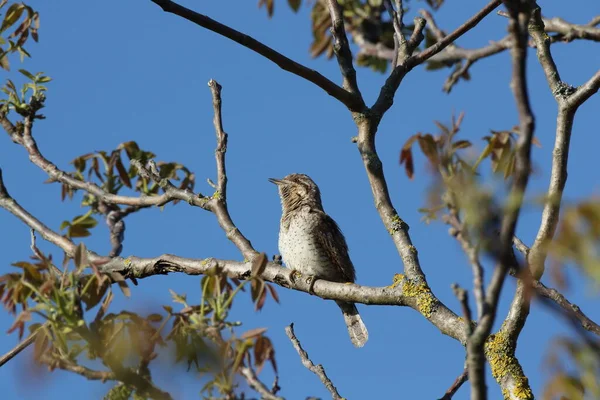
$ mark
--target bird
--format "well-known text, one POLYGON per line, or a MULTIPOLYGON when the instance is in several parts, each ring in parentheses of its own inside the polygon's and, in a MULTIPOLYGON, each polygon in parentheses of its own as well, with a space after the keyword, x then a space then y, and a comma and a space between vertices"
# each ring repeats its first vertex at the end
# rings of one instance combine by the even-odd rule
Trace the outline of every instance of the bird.
MULTIPOLYGON (((282 206, 278 246, 281 257, 287 267, 309 277, 312 283, 317 279, 322 279, 335 282, 354 283, 356 279, 355 269, 349 255, 348 248, 345 238, 336 222, 324 211, 319 188, 311 178, 304 174, 293 173, 281 179, 269 178, 269 181, 277 185, 282 206)), ((354 303, 341 301, 336 301, 342 312, 352 343, 357 347, 362 347, 368 341, 368 331, 354 303)))

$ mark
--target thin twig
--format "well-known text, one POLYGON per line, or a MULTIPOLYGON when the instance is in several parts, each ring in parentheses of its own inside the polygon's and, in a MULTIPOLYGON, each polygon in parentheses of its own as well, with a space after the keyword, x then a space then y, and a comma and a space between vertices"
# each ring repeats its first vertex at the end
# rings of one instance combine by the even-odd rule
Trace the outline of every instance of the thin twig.
POLYGON ((419 65, 441 51, 456 40, 465 33, 472 29, 474 27, 484 18, 501 4, 501 0, 493 0, 485 6, 485 7, 472 17, 451 33, 438 42, 412 57, 409 61, 413 66, 419 65))
POLYGON ((35 339, 39 331, 45 327, 41 326, 32 333, 25 339, 18 344, 12 349, 10 350, 1 357, 0 358, 0 367, 1 367, 20 353, 24 350, 35 341, 35 339))
POLYGON ((454 395, 460 388, 468 379, 468 370, 469 369, 465 368, 462 373, 458 376, 452 385, 446 392, 443 397, 438 400, 451 400, 454 395))
MULTIPOLYGON (((441 51, 464 34, 475 27, 478 23, 500 5, 501 0, 493 0, 485 6, 485 7, 447 36, 425 50, 408 58, 405 63, 401 63, 395 68, 387 79, 386 82, 382 88, 377 100, 372 108, 373 113, 379 118, 392 106, 394 95, 406 73, 415 67, 426 61, 441 51)), ((421 27, 425 27, 424 20, 421 27)))
POLYGON ((355 97, 355 102, 360 105, 360 109, 353 111, 361 111, 366 107, 359 89, 356 76, 356 72, 353 65, 353 58, 345 30, 342 10, 337 0, 327 0, 327 3, 331 19, 331 33, 334 40, 333 48, 343 77, 343 88, 355 97))
POLYGON ((342 400, 343 398, 339 394, 336 388, 331 381, 327 376, 325 370, 321 364, 315 365, 314 364, 309 357, 307 352, 303 349, 300 342, 294 334, 293 323, 285 328, 286 333, 291 342, 298 353, 301 359, 302 364, 309 370, 318 376, 321 381, 327 389, 332 395, 332 399, 337 400, 342 400))
POLYGON ((459 301, 463 312, 463 316, 465 320, 466 326, 467 336, 470 336, 473 332, 473 325, 472 314, 469 306, 468 299, 468 293, 465 289, 461 288, 458 284, 454 283, 452 286, 453 291, 455 295, 459 301))
POLYGON ((249 366, 245 366, 240 368, 240 373, 246 380, 249 386, 261 395, 261 399, 268 400, 285 400, 281 397, 277 396, 270 391, 264 383, 259 380, 254 370, 249 366))

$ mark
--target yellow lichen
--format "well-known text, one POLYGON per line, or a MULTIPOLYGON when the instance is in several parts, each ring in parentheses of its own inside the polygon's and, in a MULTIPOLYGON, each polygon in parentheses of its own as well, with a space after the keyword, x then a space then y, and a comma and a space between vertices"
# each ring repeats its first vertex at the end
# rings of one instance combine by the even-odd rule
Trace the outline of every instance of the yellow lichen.
POLYGON ((517 398, 526 400, 534 398, 527 379, 523 371, 514 354, 514 349, 511 345, 507 333, 501 329, 498 333, 490 335, 485 346, 485 353, 490 365, 492 373, 497 382, 501 383, 508 375, 515 385, 512 391, 512 397, 509 389, 503 388, 503 395, 505 399, 517 398))
POLYGON ((402 274, 395 274, 393 277, 393 281, 392 285, 388 286, 388 287, 392 289, 396 287, 401 284, 403 279, 404 279, 404 275, 402 274))
POLYGON ((405 222, 396 214, 391 218, 390 222, 390 226, 388 230, 389 234, 392 235, 397 232, 401 230, 405 224, 405 222))
POLYGON ((418 310, 421 314, 427 318, 430 318, 437 304, 437 300, 436 300, 427 284, 424 282, 415 282, 406 278, 407 277, 402 276, 401 280, 403 292, 406 296, 416 298, 418 310))

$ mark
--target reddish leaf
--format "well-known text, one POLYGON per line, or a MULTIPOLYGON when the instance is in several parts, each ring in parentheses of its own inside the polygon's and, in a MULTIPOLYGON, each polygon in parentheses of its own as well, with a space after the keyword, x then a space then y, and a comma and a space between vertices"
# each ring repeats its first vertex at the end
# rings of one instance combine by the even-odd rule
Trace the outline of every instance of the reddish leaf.
POLYGON ((267 293, 264 289, 264 282, 261 286, 261 292, 260 292, 258 300, 256 301, 255 308, 256 311, 260 311, 263 307, 265 303, 267 295, 267 293))
POLYGON ((261 253, 257 256, 255 258, 252 262, 251 271, 251 276, 254 277, 259 277, 263 272, 266 267, 267 263, 267 257, 265 253, 261 253))
POLYGON ((266 286, 274 300, 279 304, 280 303, 279 298, 279 297, 276 290, 273 285, 269 284, 266 284, 266 286))
POLYGON ((408 177, 408 178, 412 180, 414 175, 414 163, 412 154, 412 150, 409 148, 407 149, 402 149, 400 155, 400 165, 405 164, 405 171, 408 177))
POLYGON ((242 339, 247 339, 256 337, 260 336, 265 332, 267 331, 267 328, 257 328, 246 331, 241 336, 242 339))
POLYGON ((437 166, 439 163, 439 159, 436 140, 434 138, 431 134, 425 134, 427 135, 422 135, 418 137, 418 142, 422 152, 428 159, 432 165, 437 166))

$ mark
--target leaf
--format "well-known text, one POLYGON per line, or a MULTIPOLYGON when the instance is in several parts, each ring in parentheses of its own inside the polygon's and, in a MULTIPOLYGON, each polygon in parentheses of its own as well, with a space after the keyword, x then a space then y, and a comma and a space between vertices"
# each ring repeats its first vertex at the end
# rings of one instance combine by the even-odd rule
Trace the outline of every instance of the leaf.
POLYGON ((146 319, 151 322, 160 322, 163 320, 163 316, 159 314, 153 313, 155 314, 150 314, 146 319))
POLYGON ((21 73, 31 80, 35 80, 35 78, 31 73, 24 69, 19 69, 20 74, 21 73))
POLYGON ((262 283, 260 293, 255 305, 255 311, 261 311, 264 306, 267 297, 267 293, 264 289, 265 285, 264 282, 260 282, 262 283))
POLYGON ((424 135, 420 135, 418 138, 418 142, 422 152, 428 159, 432 165, 437 166, 439 163, 439 158, 437 150, 437 144, 435 140, 431 134, 424 135))
POLYGON ((116 168, 122 183, 129 188, 133 187, 132 186, 127 172, 122 162, 120 157, 119 156, 116 160, 115 165, 116 168))
POLYGON ((169 289, 169 293, 170 292, 174 302, 179 303, 185 305, 187 305, 186 295, 180 295, 174 292, 173 290, 169 289))
POLYGON ((85 243, 79 243, 75 251, 74 257, 74 261, 75 265, 78 270, 88 265, 87 252, 87 250, 84 244, 85 243))
POLYGON ((256 256, 255 258, 252 262, 251 271, 251 276, 253 277, 257 277, 261 276, 265 269, 267 264, 267 258, 266 254, 263 252, 256 256))
POLYGON ((25 9, 25 5, 17 3, 13 3, 9 8, 6 13, 4 20, 0 28, 0 31, 4 31, 11 27, 21 16, 25 9))
POLYGON ((249 330, 243 333, 240 337, 242 339, 248 339, 260 336, 265 332, 266 332, 268 328, 257 328, 249 330))
POLYGON ((461 149, 470 147, 472 145, 470 141, 466 140, 460 140, 452 144, 453 149, 458 150, 456 149, 461 149))
POLYGON ((251 282, 251 297, 254 302, 256 302, 257 301, 264 290, 264 283, 265 282, 260 279, 253 279, 251 282))
POLYGON ((301 5, 301 0, 288 0, 288 3, 290 7, 291 7, 294 12, 297 12, 299 9, 301 5))
POLYGON ((270 284, 266 284, 266 286, 274 300, 279 304, 280 303, 278 294, 274 286, 270 284))
POLYGON ((413 158, 412 151, 409 147, 408 149, 403 148, 401 151, 400 156, 400 165, 405 164, 405 171, 408 178, 412 180, 414 176, 414 163, 413 158))
POLYGON ((70 238, 87 237, 91 235, 91 234, 87 228, 81 226, 75 225, 77 226, 70 226, 67 235, 70 238))
POLYGON ((86 311, 91 309, 97 305, 103 298, 110 286, 105 279, 100 285, 99 282, 100 282, 95 275, 89 275, 84 283, 84 288, 88 283, 89 286, 85 293, 82 293, 81 298, 82 302, 86 305, 86 311), (90 278, 93 281, 89 281, 90 278))
POLYGON ((256 341, 254 348, 254 354, 256 370, 257 374, 259 374, 263 367, 266 360, 271 360, 272 365, 275 372, 277 372, 276 364, 274 360, 274 356, 275 352, 272 343, 269 338, 264 336, 260 336, 256 341))
POLYGON ((111 272, 113 273, 110 273, 111 278, 116 282, 123 293, 126 297, 130 297, 131 296, 131 292, 126 282, 125 283, 125 278, 120 273, 116 272, 111 272))
POLYGON ((0 57, 0 67, 5 70, 8 71, 10 70, 10 63, 8 57, 6 53, 3 53, 0 57))

